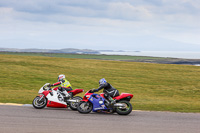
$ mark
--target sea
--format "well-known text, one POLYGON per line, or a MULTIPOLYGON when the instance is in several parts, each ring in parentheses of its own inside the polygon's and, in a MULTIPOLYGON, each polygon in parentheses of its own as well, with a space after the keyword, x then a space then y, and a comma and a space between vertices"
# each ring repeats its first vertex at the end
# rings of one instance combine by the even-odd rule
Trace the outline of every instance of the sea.
MULTIPOLYGON (((200 59, 200 52, 182 51, 106 51, 108 52, 104 51, 106 52, 101 52, 101 54, 110 55, 122 55, 137 56, 147 56, 156 57, 175 58, 190 59, 200 59)), ((200 66, 200 64, 195 64, 196 66, 200 66)))

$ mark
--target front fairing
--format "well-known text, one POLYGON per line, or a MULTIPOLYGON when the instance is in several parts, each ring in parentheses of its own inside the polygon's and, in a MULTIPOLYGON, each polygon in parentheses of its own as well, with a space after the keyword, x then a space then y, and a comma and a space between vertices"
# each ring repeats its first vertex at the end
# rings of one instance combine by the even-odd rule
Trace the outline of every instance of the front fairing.
POLYGON ((51 89, 50 87, 46 87, 51 83, 46 83, 46 84, 42 86, 38 92, 40 94, 41 94, 45 91, 47 91, 51 89))
POLYGON ((106 110, 109 109, 105 106, 104 102, 105 104, 105 99, 99 95, 97 94, 92 94, 88 100, 93 104, 93 112, 95 112, 99 110, 106 110))
POLYGON ((93 93, 90 93, 90 91, 87 91, 83 97, 83 100, 80 101, 84 101, 87 102, 90 97, 93 93))
POLYGON ((44 90, 42 86, 38 92, 40 94, 44 92, 44 90))

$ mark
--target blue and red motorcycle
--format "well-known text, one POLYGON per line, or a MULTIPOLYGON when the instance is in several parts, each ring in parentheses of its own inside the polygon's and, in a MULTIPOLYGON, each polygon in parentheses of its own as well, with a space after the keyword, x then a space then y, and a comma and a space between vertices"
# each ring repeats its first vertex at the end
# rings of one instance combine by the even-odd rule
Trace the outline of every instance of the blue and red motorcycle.
POLYGON ((132 109, 132 104, 131 106, 130 101, 133 96, 132 94, 126 93, 120 93, 122 94, 116 97, 113 97, 113 98, 116 102, 112 105, 108 104, 107 101, 104 96, 104 93, 99 94, 95 94, 91 91, 93 90, 88 90, 83 97, 83 100, 80 101, 77 106, 77 110, 81 113, 85 113, 84 114, 92 112, 90 111, 97 112, 112 112, 112 113, 116 112, 120 115, 127 115, 131 113, 132 109))

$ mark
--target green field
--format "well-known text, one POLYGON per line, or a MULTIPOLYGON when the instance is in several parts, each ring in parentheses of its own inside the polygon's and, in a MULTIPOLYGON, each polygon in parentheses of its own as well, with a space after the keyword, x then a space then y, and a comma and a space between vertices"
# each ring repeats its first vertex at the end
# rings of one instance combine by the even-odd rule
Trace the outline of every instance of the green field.
POLYGON ((115 60, 130 61, 147 60, 162 60, 166 58, 156 57, 139 56, 117 55, 105 55, 89 54, 74 54, 58 53, 33 53, 23 52, 25 53, 21 52, 0 52, 0 54, 15 55, 32 56, 37 56, 54 57, 68 58, 85 59, 92 59, 109 60, 115 60))
MULTIPOLYGON (((56 82, 58 75, 63 73, 71 83, 74 89, 77 88, 82 88, 86 91, 93 88, 97 88, 99 79, 104 78, 121 92, 125 92, 134 94, 134 98, 131 102, 133 105, 133 109, 140 110, 174 111, 175 112, 200 112, 200 81, 199 83, 200 75, 199 76, 200 66, 178 65, 163 64, 143 63, 139 63, 133 62, 87 59, 66 58, 56 57, 34 56, 24 56, 18 55, 0 54, 0 74, 1 72, 0 81, 0 102, 7 103, 7 102, 16 103, 22 103, 31 104, 32 100, 36 96, 39 89, 44 83, 48 82, 52 83, 56 82)), ((83 96, 82 92, 81 96, 83 96)))

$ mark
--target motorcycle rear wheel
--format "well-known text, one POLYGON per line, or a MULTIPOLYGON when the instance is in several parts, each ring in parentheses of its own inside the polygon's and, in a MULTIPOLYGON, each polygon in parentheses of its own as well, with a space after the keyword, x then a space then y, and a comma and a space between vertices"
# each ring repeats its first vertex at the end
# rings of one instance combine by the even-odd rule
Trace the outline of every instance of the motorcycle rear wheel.
POLYGON ((44 98, 40 101, 39 102, 40 97, 38 96, 36 96, 33 101, 32 103, 33 107, 37 109, 41 109, 45 107, 47 104, 47 100, 48 99, 44 98))
POLYGON ((78 103, 77 109, 79 113, 81 113, 86 114, 91 112, 93 108, 93 106, 91 102, 80 101, 82 102, 78 103))
MULTIPOLYGON (((78 103, 74 102, 70 102, 69 105, 69 107, 73 110, 77 110, 78 103)), ((71 99, 75 100, 82 100, 83 98, 79 96, 76 96, 71 99)))
POLYGON ((125 104, 125 108, 116 107, 115 109, 117 109, 115 111, 120 115, 127 115, 132 112, 132 106, 128 101, 122 100, 123 101, 119 101, 118 103, 122 103, 125 104))

